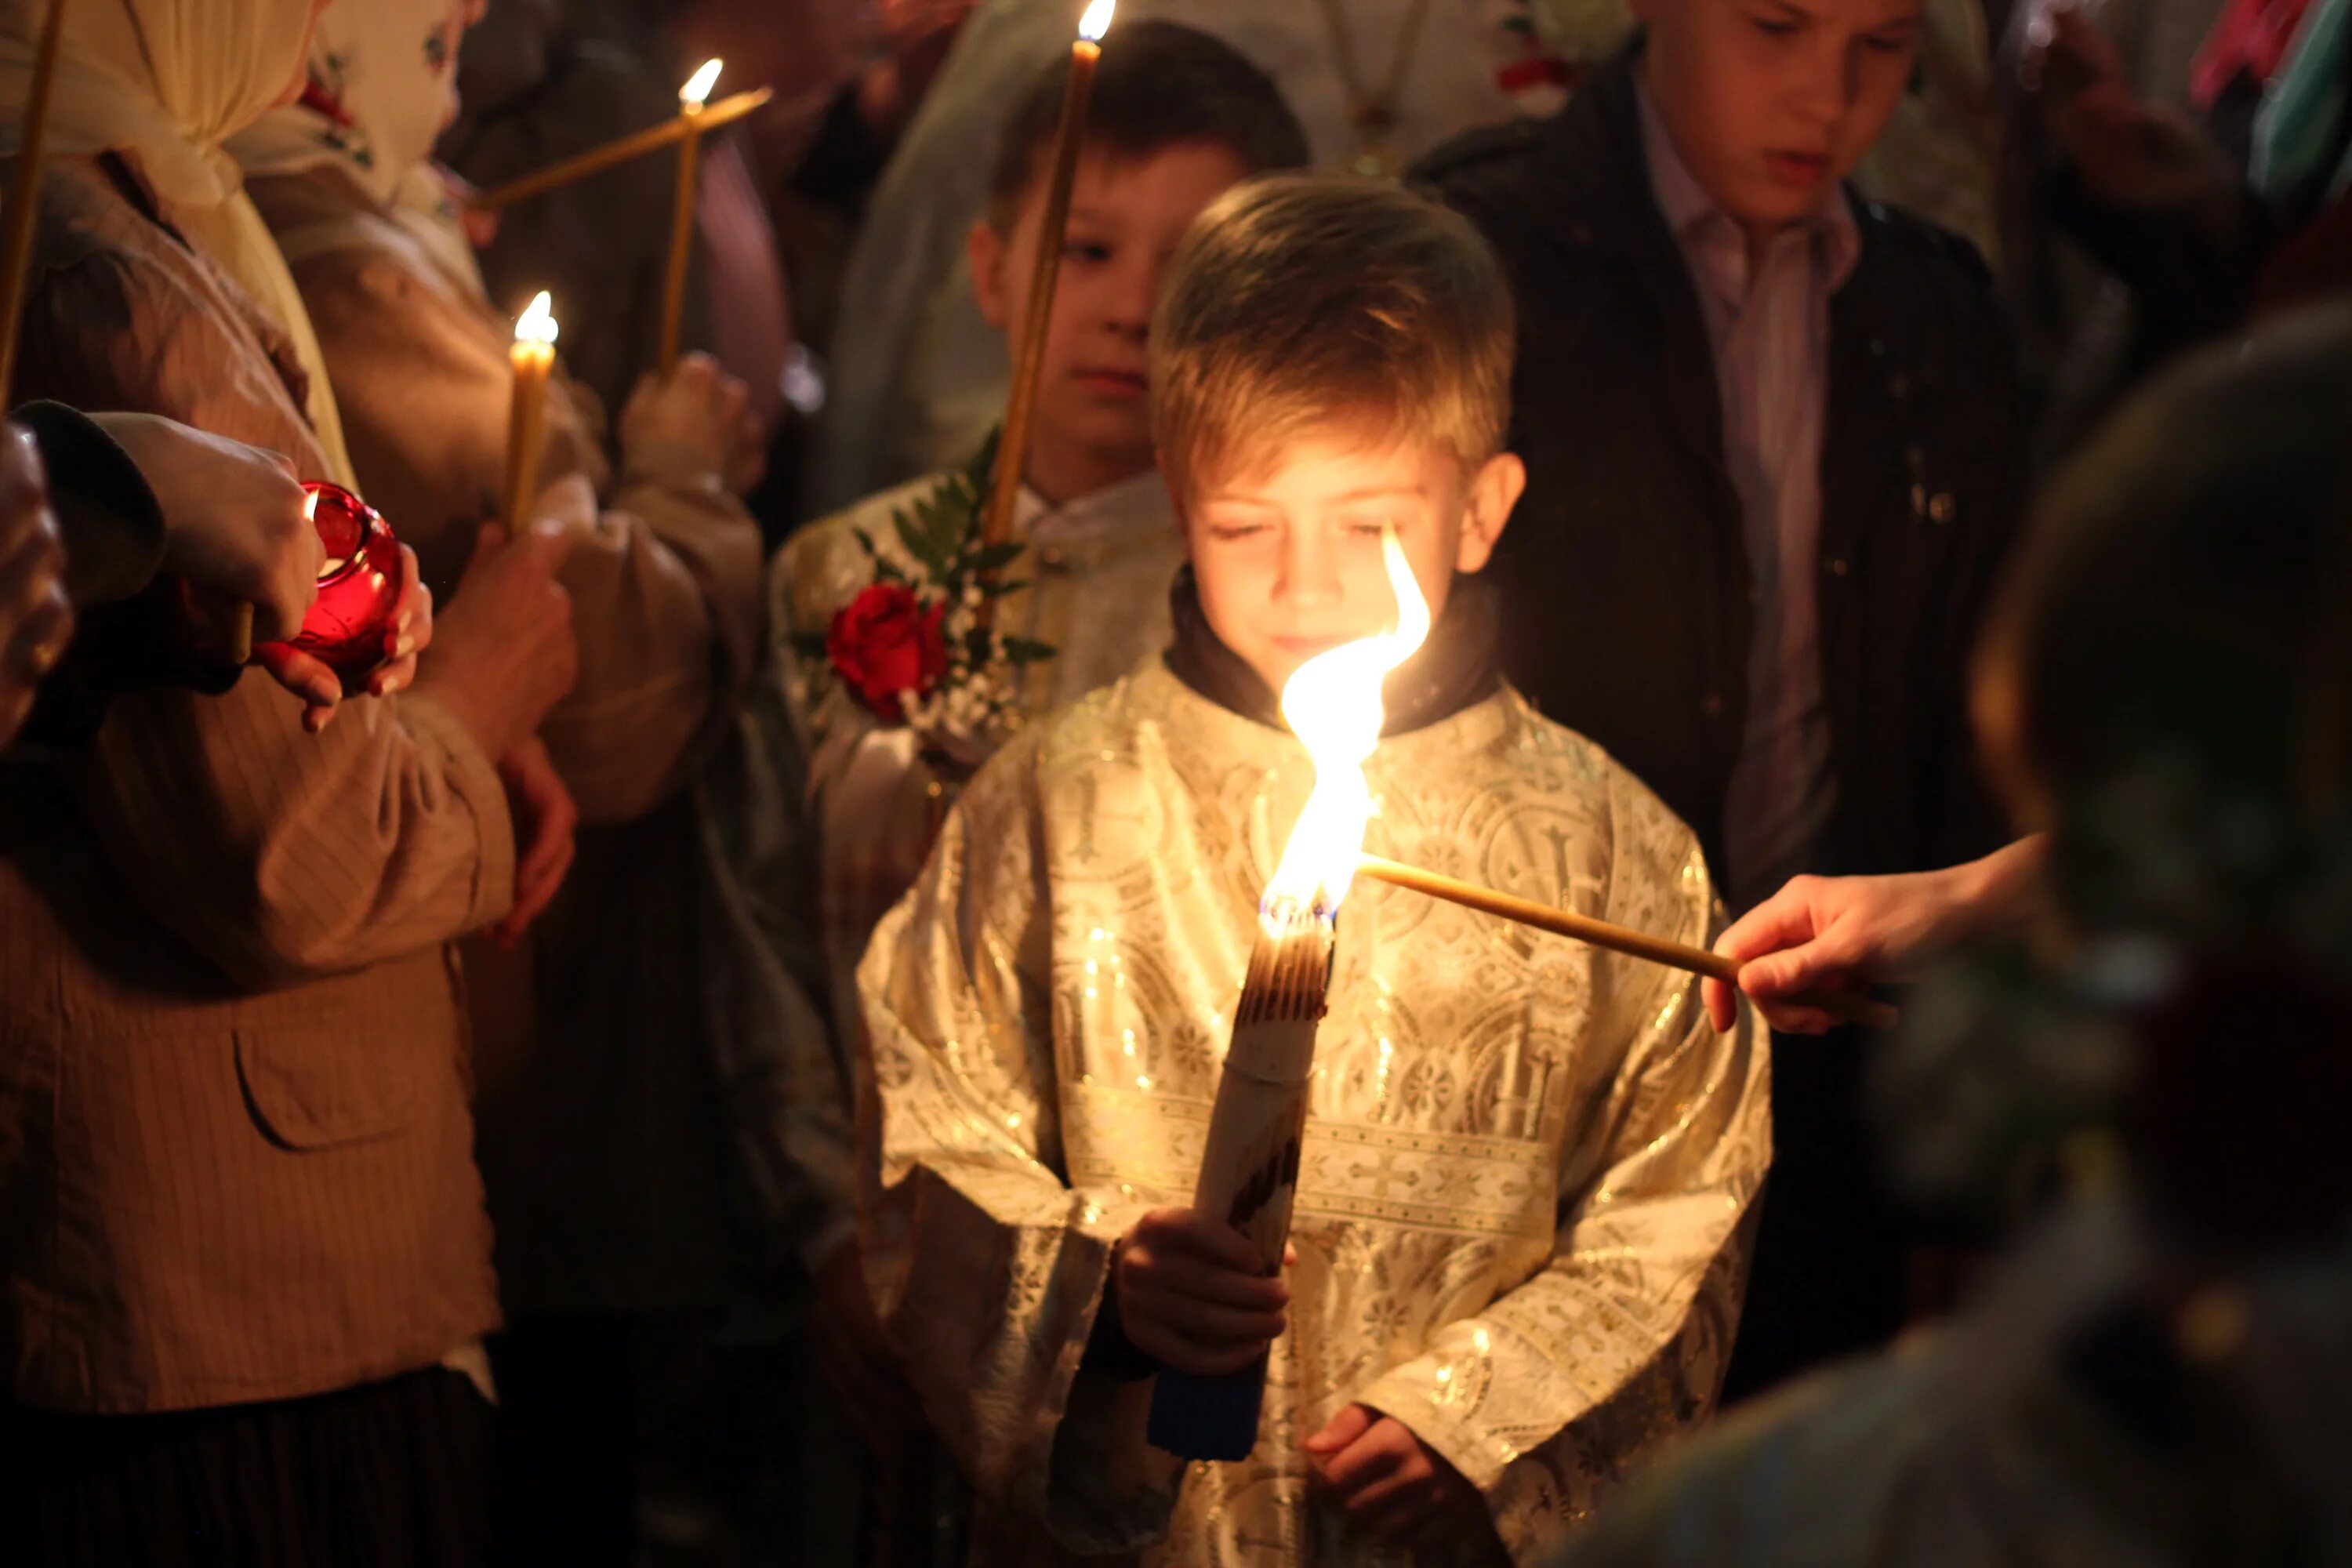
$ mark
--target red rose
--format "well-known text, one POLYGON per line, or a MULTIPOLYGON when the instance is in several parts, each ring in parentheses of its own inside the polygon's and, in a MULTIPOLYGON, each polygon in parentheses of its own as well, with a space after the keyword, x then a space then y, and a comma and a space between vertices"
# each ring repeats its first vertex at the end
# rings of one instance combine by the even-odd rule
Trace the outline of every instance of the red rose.
POLYGON ((826 649, 835 669, 870 709, 887 722, 904 720, 903 694, 928 694, 945 674, 949 658, 940 628, 943 603, 925 607, 906 584, 886 583, 868 585, 835 616, 827 632, 826 649))

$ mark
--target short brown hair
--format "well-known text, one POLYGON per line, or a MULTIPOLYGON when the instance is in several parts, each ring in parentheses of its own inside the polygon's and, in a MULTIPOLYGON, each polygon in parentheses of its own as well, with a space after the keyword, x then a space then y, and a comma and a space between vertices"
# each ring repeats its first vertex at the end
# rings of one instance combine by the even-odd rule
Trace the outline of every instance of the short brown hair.
MULTIPOLYGON (((1209 34, 1171 22, 1146 19, 1115 26, 1104 44, 1088 106, 1085 147, 1136 161, 1177 145, 1204 143, 1227 148, 1251 174, 1304 167, 1309 160, 1306 134, 1276 83, 1232 47, 1209 34)), ((1001 234, 1009 232, 1025 194, 1040 175, 1058 123, 1069 73, 1066 57, 1059 55, 1032 80, 1004 121, 989 186, 987 221, 1001 234)))
POLYGON ((1263 177, 1229 191, 1200 216, 1174 258, 1150 329, 1151 422, 1163 471, 1180 501, 1190 499, 1194 474, 1321 419, 1351 418, 1390 434, 1440 440, 1471 468, 1500 451, 1508 418, 1516 322, 1508 286, 1486 243, 1463 217, 1422 195, 1391 184, 1336 174, 1263 177))

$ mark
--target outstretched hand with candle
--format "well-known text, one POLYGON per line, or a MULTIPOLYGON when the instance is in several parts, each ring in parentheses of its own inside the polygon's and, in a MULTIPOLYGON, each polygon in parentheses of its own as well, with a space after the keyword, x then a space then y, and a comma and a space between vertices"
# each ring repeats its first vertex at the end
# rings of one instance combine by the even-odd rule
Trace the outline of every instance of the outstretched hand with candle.
POLYGON ((1318 1482, 1339 1501, 1352 1522, 1365 1533, 1411 1550, 1432 1550, 1484 1536, 1495 1559, 1501 1561, 1502 1548, 1482 1494, 1445 1459, 1420 1440, 1403 1423, 1361 1405, 1350 1405, 1303 1444, 1318 1482))
MULTIPOLYGON (((1715 951, 1741 962, 1738 990, 1749 996, 1775 1030, 1820 1035, 1832 1026, 1828 1015, 1796 999, 1805 991, 1846 992, 1916 977, 1920 966, 1965 942, 2023 923, 2032 915, 2040 888, 2046 840, 2037 834, 1978 860, 1937 871, 1893 876, 1798 877, 1723 931, 1715 951)), ((1718 1030, 1736 1022, 1738 995, 1723 980, 1707 979, 1702 987, 1706 1005, 1718 1030)))
POLYGON ((1254 1365, 1285 1330, 1289 1290, 1280 1278, 1269 1272, 1256 1247, 1230 1225, 1190 1208, 1170 1207, 1144 1215, 1118 1246, 1111 1279, 1120 1329, 1133 1346, 1168 1368, 1202 1377, 1223 1376, 1254 1365))

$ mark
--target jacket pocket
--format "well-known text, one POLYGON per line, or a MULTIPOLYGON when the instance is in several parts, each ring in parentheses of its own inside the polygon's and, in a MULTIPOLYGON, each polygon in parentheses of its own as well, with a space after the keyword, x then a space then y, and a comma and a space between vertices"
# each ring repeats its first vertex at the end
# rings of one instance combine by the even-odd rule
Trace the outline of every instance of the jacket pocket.
POLYGON ((331 1029, 316 1026, 283 1033, 266 1027, 239 1026, 234 1033, 237 1072, 247 1109, 263 1131, 275 1142, 292 1150, 319 1150, 390 1138, 406 1129, 416 1118, 426 1068, 417 1050, 335 1036, 331 1029))

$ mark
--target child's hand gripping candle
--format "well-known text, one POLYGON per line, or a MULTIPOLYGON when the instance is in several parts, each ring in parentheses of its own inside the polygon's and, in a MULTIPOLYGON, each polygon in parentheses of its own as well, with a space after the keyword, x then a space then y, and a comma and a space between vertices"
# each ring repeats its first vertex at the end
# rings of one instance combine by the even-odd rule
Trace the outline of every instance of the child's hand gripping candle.
MULTIPOLYGON (((1382 680, 1417 650, 1431 630, 1428 609, 1392 530, 1383 533, 1383 558, 1399 611, 1393 630, 1333 648, 1301 666, 1283 688, 1282 713, 1314 761, 1315 783, 1264 898, 1194 1195, 1194 1209, 1230 1223, 1276 1270, 1284 1254, 1300 1164, 1316 1035, 1331 973, 1337 911, 1352 879, 1373 806, 1362 769, 1380 739, 1384 721, 1382 680)), ((1148 1434, 1153 1445, 1185 1458, 1236 1460, 1247 1457, 1256 1439, 1266 1368, 1263 1359, 1241 1372, 1210 1379, 1163 1370, 1155 1388, 1148 1434)))

